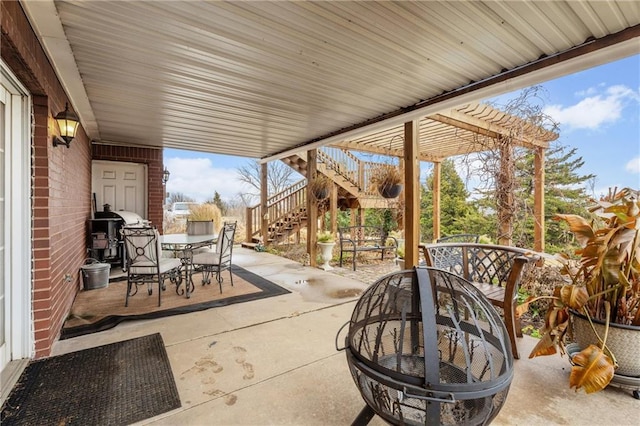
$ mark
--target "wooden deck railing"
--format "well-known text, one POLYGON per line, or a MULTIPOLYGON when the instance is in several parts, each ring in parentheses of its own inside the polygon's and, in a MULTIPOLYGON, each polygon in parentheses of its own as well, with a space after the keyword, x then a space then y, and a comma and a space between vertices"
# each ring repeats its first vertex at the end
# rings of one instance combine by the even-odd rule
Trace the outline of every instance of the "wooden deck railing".
POLYGON ((318 160, 324 163, 329 169, 334 171, 355 186, 363 195, 372 196, 378 196, 377 191, 372 188, 371 181, 374 169, 382 163, 361 160, 346 149, 331 147, 323 147, 318 149, 318 160))
MULTIPOLYGON (((282 191, 268 198, 267 203, 267 224, 268 228, 278 228, 279 224, 291 219, 295 216, 299 215, 306 207, 306 179, 303 179, 282 191)), ((262 227, 262 207, 260 204, 247 208, 247 229, 246 233, 248 243, 256 236, 260 236, 262 227)))
POLYGON ((363 180, 363 162, 351 153, 343 149, 331 147, 323 147, 318 150, 318 161, 324 163, 328 169, 332 170, 337 174, 341 176, 359 189, 362 189, 364 181, 363 180))
MULTIPOLYGON (((379 163, 361 160, 346 149, 331 147, 320 147, 318 151, 318 162, 324 164, 328 170, 332 171, 358 189, 361 194, 372 197, 379 196, 376 190, 372 188, 371 181, 374 169, 381 164, 379 163)), ((299 217, 306 207, 306 189, 307 179, 299 181, 282 191, 268 198, 267 203, 267 228, 276 233, 281 231, 280 227, 285 226, 287 221, 294 220, 299 217)), ((247 208, 246 229, 247 242, 251 242, 253 238, 261 235, 263 211, 260 204, 247 208)))

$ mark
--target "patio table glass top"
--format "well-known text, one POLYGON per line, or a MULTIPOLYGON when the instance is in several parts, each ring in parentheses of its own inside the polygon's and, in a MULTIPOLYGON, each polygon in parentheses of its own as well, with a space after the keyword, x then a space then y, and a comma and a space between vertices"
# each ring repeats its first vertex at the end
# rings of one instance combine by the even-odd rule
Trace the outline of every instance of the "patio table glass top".
POLYGON ((181 251, 187 248, 196 248, 215 244, 217 240, 217 234, 193 235, 184 233, 180 234, 168 234, 160 236, 160 241, 163 250, 181 251))

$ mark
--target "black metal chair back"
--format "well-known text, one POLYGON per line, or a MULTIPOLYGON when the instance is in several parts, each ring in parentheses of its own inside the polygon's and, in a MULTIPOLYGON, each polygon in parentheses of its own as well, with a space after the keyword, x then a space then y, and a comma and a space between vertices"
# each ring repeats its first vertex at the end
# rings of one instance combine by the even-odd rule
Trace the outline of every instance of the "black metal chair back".
POLYGON ((167 277, 176 285, 181 279, 181 263, 179 259, 162 259, 162 251, 157 230, 153 227, 144 226, 142 227, 123 227, 120 232, 123 238, 126 256, 127 283, 127 292, 124 306, 128 306, 129 297, 137 293, 139 285, 147 284, 148 294, 152 296, 152 284, 158 282, 158 306, 161 306, 161 292, 166 288, 164 282, 167 277))
POLYGON ((231 268, 233 246, 237 222, 225 222, 220 233, 219 237, 221 244, 219 250, 219 259, 220 271, 231 268))
POLYGON ((159 247, 158 233, 154 227, 124 227, 121 231, 125 247, 126 257, 126 262, 127 266, 131 265, 133 269, 138 269, 142 266, 146 268, 155 266, 158 270, 158 260, 161 255, 161 251, 159 247))
POLYGON ((231 271, 233 246, 237 222, 225 222, 218 235, 218 239, 215 252, 210 252, 194 254, 191 261, 192 265, 190 275, 200 272, 203 273, 202 285, 211 283, 210 275, 215 273, 215 278, 219 285, 220 292, 222 292, 222 283, 223 279, 221 273, 227 269, 229 272, 231 285, 233 286, 233 275, 231 271))

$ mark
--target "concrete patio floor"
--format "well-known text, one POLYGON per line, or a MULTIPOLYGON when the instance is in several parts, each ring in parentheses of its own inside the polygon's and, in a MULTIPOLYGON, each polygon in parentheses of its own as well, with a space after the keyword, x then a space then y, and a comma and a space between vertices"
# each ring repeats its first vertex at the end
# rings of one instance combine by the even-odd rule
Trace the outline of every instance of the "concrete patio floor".
MULTIPOLYGON (((348 425, 356 418, 364 403, 349 373, 344 353, 335 349, 336 333, 349 319, 355 305, 353 294, 367 287, 364 282, 302 265, 274 255, 239 248, 234 251, 235 263, 290 290, 290 294, 188 314, 153 320, 126 322, 111 330, 57 342, 54 347, 55 355, 158 332, 164 339, 183 407, 139 423, 165 425, 348 425)), ((626 425, 637 424, 640 417, 640 401, 633 398, 630 391, 611 387, 597 394, 576 393, 568 388, 569 362, 564 358, 553 356, 530 360, 525 358, 515 362, 515 374, 506 403, 492 424, 499 425, 626 425)), ((526 335, 519 343, 522 354, 528 354, 536 341, 526 335)), ((370 425, 386 424, 379 418, 374 417, 370 425)), ((366 267, 360 267, 363 278, 367 273, 366 267)))

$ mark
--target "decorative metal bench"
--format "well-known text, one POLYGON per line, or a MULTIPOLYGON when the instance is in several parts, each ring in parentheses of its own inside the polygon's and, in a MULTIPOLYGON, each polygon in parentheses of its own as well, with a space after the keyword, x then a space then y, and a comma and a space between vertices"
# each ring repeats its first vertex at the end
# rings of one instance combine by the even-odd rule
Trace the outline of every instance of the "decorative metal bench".
POLYGON ((544 260, 540 254, 530 250, 514 247, 496 245, 469 243, 438 243, 421 245, 427 266, 445 270, 464 277, 480 290, 494 306, 501 308, 511 344, 514 357, 519 359, 515 336, 522 337, 520 322, 515 313, 518 289, 525 265, 531 262, 541 267, 544 260))
POLYGON ((395 258, 398 245, 397 240, 393 237, 387 236, 381 227, 367 226, 362 226, 358 226, 340 227, 338 230, 340 246, 340 253, 339 266, 343 265, 343 257, 345 253, 352 255, 353 261, 353 270, 356 271, 356 256, 358 252, 381 252, 381 260, 384 260, 385 252, 392 252, 395 258))

